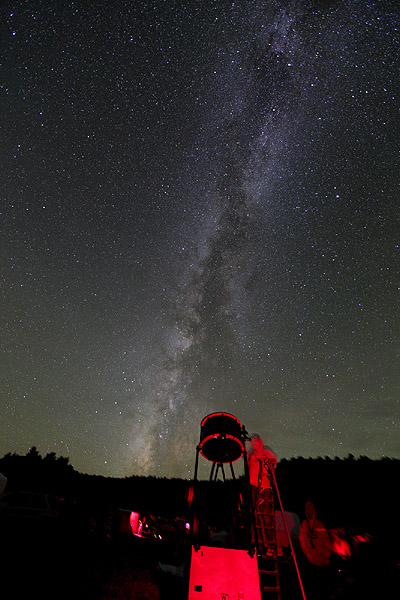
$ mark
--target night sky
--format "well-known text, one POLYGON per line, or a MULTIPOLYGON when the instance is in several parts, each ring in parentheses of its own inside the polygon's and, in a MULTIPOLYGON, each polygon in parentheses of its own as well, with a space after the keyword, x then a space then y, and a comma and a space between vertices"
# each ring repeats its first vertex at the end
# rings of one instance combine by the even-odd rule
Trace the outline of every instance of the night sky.
POLYGON ((1 300, 0 453, 27 453, 30 447, 68 457, 76 470, 110 476, 144 475, 192 477, 202 417, 218 410, 237 416, 250 433, 258 433, 280 458, 359 455, 400 458, 399 428, 400 224, 399 181, 400 5, 398 0, 216 1, 79 0, 29 2, 18 0, 0 3, 0 70, 1 300))

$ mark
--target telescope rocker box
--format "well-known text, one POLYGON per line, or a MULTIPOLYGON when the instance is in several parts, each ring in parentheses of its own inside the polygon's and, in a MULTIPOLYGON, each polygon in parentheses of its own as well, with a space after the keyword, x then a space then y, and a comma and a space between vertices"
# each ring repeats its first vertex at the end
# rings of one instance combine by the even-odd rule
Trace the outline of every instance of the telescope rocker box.
POLYGON ((258 566, 256 554, 252 558, 247 551, 227 548, 201 546, 198 550, 193 547, 192 552, 189 585, 189 591, 188 600, 261 600, 258 566))

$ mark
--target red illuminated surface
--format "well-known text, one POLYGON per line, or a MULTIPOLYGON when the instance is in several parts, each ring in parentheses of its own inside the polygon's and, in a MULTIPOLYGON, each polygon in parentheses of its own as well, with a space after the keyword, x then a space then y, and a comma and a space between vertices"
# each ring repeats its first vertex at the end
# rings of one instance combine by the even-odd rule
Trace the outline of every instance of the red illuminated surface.
POLYGON ((190 508, 193 500, 194 490, 193 486, 191 484, 187 490, 186 497, 187 503, 189 508, 190 508))
POLYGON ((191 562, 188 600, 221 600, 221 598, 234 599, 242 598, 246 600, 261 600, 257 556, 251 557, 247 551, 241 550, 205 546, 201 546, 197 553, 193 547, 191 562))
POLYGON ((350 546, 345 537, 345 533, 343 528, 339 528, 337 529, 330 529, 329 532, 332 542, 332 551, 339 555, 343 559, 351 559, 351 551, 350 546))
MULTIPOLYGON (((135 512, 131 512, 130 519, 130 523, 133 535, 143 538, 148 538, 153 537, 152 532, 148 526, 145 517, 140 518, 139 513, 135 512)), ((161 539, 160 535, 156 536, 161 539)))
POLYGON ((358 534, 353 537, 353 543, 355 548, 358 549, 359 545, 361 544, 370 542, 370 538, 368 534, 358 534))
POLYGON ((133 534, 136 535, 138 534, 139 522, 139 513, 137 512, 131 512, 130 515, 130 523, 131 529, 133 534))

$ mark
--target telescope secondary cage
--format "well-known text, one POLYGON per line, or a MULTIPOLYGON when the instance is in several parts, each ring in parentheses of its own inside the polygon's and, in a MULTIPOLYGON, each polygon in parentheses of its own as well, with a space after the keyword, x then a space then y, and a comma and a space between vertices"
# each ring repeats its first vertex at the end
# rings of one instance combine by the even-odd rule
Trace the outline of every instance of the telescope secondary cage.
POLYGON ((210 414, 202 420, 201 425, 200 443, 198 449, 202 456, 206 459, 214 463, 222 464, 235 462, 242 457, 245 451, 244 441, 247 439, 244 428, 238 419, 234 416, 228 413, 219 412, 210 414))

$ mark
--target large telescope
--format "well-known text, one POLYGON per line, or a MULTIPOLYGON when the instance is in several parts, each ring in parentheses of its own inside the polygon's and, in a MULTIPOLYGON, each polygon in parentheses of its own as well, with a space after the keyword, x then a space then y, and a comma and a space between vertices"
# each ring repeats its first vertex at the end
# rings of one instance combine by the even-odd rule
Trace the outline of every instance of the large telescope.
MULTIPOLYGON (((245 442, 250 439, 245 428, 236 417, 228 413, 220 412, 216 412, 207 416, 202 420, 200 428, 200 442, 197 448, 195 472, 195 481, 197 478, 199 454, 212 463, 210 476, 210 480, 217 478, 219 472, 225 477, 224 465, 229 464, 231 469, 232 477, 236 477, 235 476, 232 464, 242 458, 246 458, 245 442)), ((245 460, 245 473, 247 470, 247 460, 245 460)))
POLYGON ((224 412, 216 412, 207 416, 202 420, 200 428, 200 441, 197 447, 194 483, 192 530, 193 535, 188 600, 207 600, 211 598, 242 598, 250 600, 261 600, 257 555, 254 540, 251 535, 251 502, 249 486, 249 475, 245 442, 250 439, 245 428, 235 416, 224 412), (232 480, 231 497, 227 499, 221 519, 221 511, 211 519, 211 524, 203 521, 203 506, 198 494, 199 489, 197 480, 199 455, 211 463, 210 484, 211 505, 216 507, 220 500, 221 482, 216 482, 219 474, 226 481, 224 466, 230 465, 232 480), (243 458, 244 478, 236 479, 233 464, 243 458))

